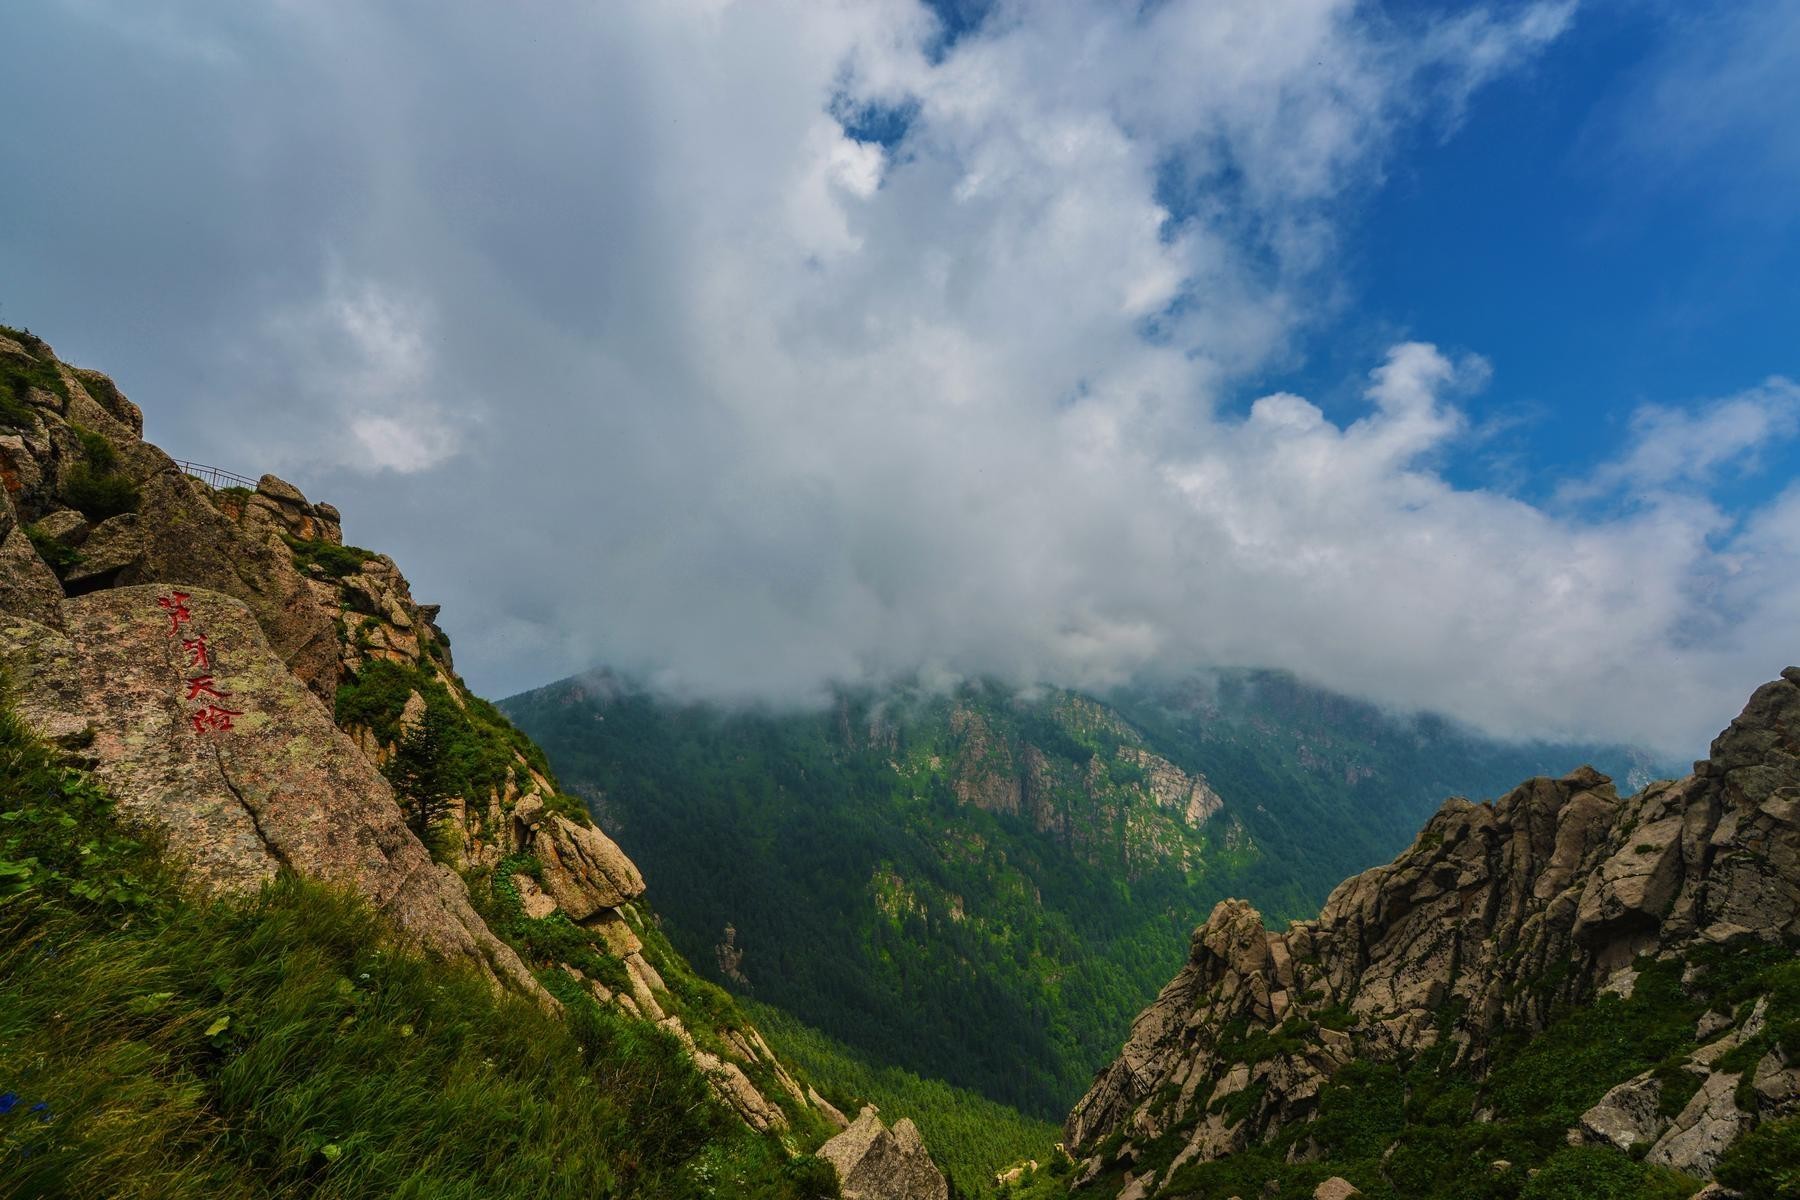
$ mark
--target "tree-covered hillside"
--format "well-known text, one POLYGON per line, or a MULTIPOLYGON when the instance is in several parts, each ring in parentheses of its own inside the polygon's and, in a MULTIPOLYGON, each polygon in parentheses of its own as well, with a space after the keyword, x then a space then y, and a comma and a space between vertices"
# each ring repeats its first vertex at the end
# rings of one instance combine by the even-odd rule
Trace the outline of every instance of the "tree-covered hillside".
POLYGON ((726 986, 782 1008, 863 1053, 1057 1119, 1121 1042, 1132 1018, 1183 961, 1190 932, 1219 898, 1242 894, 1276 916, 1308 915, 1343 876, 1390 855, 1449 791, 1492 794, 1537 771, 1564 771, 1581 759, 1578 751, 1495 745, 1434 722, 1406 722, 1272 678, 1240 676, 1202 692, 1133 694, 1114 706, 1053 689, 1024 696, 977 684, 948 697, 917 692, 844 696, 832 711, 776 715, 667 704, 607 676, 564 682, 508 701, 503 707, 543 746, 570 789, 586 798, 647 875, 675 946, 726 986))

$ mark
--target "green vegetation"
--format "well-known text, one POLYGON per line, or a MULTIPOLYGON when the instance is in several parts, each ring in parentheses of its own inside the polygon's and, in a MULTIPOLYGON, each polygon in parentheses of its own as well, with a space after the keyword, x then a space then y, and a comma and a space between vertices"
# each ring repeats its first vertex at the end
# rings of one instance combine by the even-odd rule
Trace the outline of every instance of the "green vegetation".
POLYGON ((853 1120, 863 1103, 874 1103, 889 1124, 905 1116, 914 1120, 934 1158, 961 1192, 971 1197, 992 1194, 995 1173, 1013 1164, 1028 1160, 1037 1161, 1048 1178, 1061 1132, 1056 1125, 1029 1117, 975 1093, 892 1066, 878 1064, 777 1008, 750 1002, 744 1008, 784 1062, 804 1070, 821 1092, 853 1120))
MULTIPOLYGON (((1077 782, 1061 785, 1055 801, 1089 823, 1079 845, 1022 817, 958 804, 948 772, 960 746, 949 726, 949 701, 938 701, 899 725, 890 744, 847 746, 832 714, 771 718, 662 707, 641 696, 624 696, 600 709, 544 693, 509 705, 513 714, 554 753, 560 774, 605 797, 606 826, 651 878, 670 938, 690 962, 711 964, 725 924, 735 925, 752 993, 871 1058, 982 1093, 1040 1118, 1060 1119, 1099 1063, 1111 1056, 1134 1014, 1182 963, 1190 929, 1231 888, 1236 855, 1203 833, 1168 832, 1196 862, 1124 861, 1124 804, 1149 805, 1138 792, 1108 791, 1094 804, 1079 785, 1100 735, 1080 730, 1046 742, 1067 753, 1048 767, 1077 782)), ((1010 731, 1009 713, 997 704, 982 711, 998 729, 1010 731)), ((851 729, 866 728, 872 713, 858 706, 844 717, 851 729)))
MULTIPOLYGON (((367 662, 359 673, 339 686, 335 699, 335 716, 340 725, 366 727, 379 741, 390 744, 402 742, 401 717, 410 696, 416 691, 425 703, 424 723, 434 731, 429 760, 415 760, 412 766, 448 794, 480 799, 505 784, 509 772, 527 767, 549 777, 548 765, 540 749, 491 704, 465 692, 455 697, 444 681, 428 666, 378 659, 367 662)), ((584 824, 592 824, 584 805, 558 792, 545 807, 584 824)))
POLYGON ((719 1106, 673 1038, 572 992, 563 1019, 520 998, 500 996, 471 971, 425 960, 396 944, 385 921, 357 900, 286 877, 253 899, 208 904, 187 897, 146 844, 115 827, 106 795, 30 737, 10 712, 0 712, 0 1144, 0 1197, 82 1197, 114 1193, 163 1198, 362 1197, 739 1197, 804 1200, 837 1195, 829 1166, 752 1134, 719 1106))
MULTIPOLYGON (((358 547, 342 545, 321 540, 304 540, 284 533, 282 537, 291 550, 296 565, 304 572, 316 564, 329 576, 340 579, 358 573, 366 562, 377 557, 375 553, 358 547)), ((250 494, 248 489, 225 489, 240 491, 250 494)))
POLYGON ((652 879, 671 939, 711 975, 724 926, 733 925, 749 983, 711 976, 786 1011, 868 1057, 976 1091, 1036 1116, 1059 1120, 1123 1040, 1132 1019, 1184 962, 1191 930, 1226 895, 1246 895, 1272 920, 1311 915, 1340 879, 1400 850, 1448 793, 1494 794, 1538 771, 1566 772, 1585 757, 1575 750, 1487 744, 1438 722, 1402 722, 1355 703, 1258 676, 1224 683, 1199 698, 1160 694, 1123 697, 1117 709, 1062 691, 1022 703, 998 688, 973 686, 952 697, 906 693, 843 696, 835 711, 779 715, 669 706, 611 680, 558 685, 505 702, 508 711, 543 744, 578 794, 603 796, 605 825, 652 879), (1196 831, 1150 800, 1147 771, 1120 748, 1145 748, 1210 781, 1227 807, 1196 831), (988 781, 1004 808, 1008 785, 1042 803, 1049 819, 983 809, 963 799, 988 781), (957 732, 951 716, 957 704, 979 717, 985 736, 957 732))
POLYGON ((21 344, 34 358, 24 358, 14 354, 0 354, 0 427, 29 428, 35 420, 28 396, 33 388, 46 390, 66 400, 68 391, 44 343, 27 331, 0 325, 0 334, 21 344))
POLYGON ((137 510, 141 499, 137 485, 117 469, 117 455, 112 445, 103 436, 77 426, 71 426, 82 449, 83 460, 65 472, 59 494, 61 501, 96 522, 137 510))
POLYGON ((450 815, 452 799, 456 796, 458 780, 452 777, 452 761, 448 753, 449 732, 447 710, 441 706, 435 709, 428 705, 418 721, 403 733, 392 757, 385 767, 385 773, 405 809, 409 823, 420 839, 433 849, 434 856, 441 857, 439 825, 450 815))
MULTIPOLYGON (((1492 1067, 1484 1078, 1451 1064, 1448 1039, 1407 1063, 1354 1062, 1322 1089, 1316 1120, 1283 1128, 1272 1141, 1214 1163, 1185 1165, 1165 1186, 1198 1197, 1254 1194, 1274 1180, 1281 1196, 1304 1196, 1326 1176, 1344 1175, 1373 1200, 1605 1200, 1615 1197, 1672 1200, 1692 1194, 1698 1183, 1608 1147, 1568 1147, 1564 1133, 1613 1086, 1648 1070, 1663 1084, 1665 1113, 1692 1096, 1698 1081, 1682 1064, 1695 1049, 1695 1023, 1707 1011, 1735 1013, 1742 1021, 1758 999, 1766 998, 1767 1030, 1718 1062, 1719 1070, 1746 1070, 1778 1043, 1789 1023, 1800 1018, 1800 967, 1792 948, 1752 943, 1695 949, 1685 959, 1643 960, 1631 999, 1608 994, 1558 1011, 1541 1034, 1507 1036, 1492 1047, 1492 1067), (1286 1162, 1293 1147, 1309 1140, 1323 1157, 1309 1163, 1286 1162)), ((1800 1197, 1800 1123, 1790 1119, 1763 1124, 1732 1148, 1718 1167, 1720 1180, 1753 1196, 1800 1197)), ((1185 1143, 1192 1123, 1145 1147, 1136 1167, 1166 1165, 1185 1143)), ((1753 1111, 1758 1100, 1752 1091, 1739 1099, 1753 1111)))
POLYGON ((25 526, 25 533, 38 554, 59 575, 82 560, 80 553, 74 548, 53 537, 35 524, 25 526))
POLYGON ((1769 1200, 1800 1200, 1800 1118, 1789 1118, 1760 1125, 1744 1136, 1728 1150, 1718 1166, 1716 1176, 1720 1182, 1751 1197, 1765 1197, 1769 1200))

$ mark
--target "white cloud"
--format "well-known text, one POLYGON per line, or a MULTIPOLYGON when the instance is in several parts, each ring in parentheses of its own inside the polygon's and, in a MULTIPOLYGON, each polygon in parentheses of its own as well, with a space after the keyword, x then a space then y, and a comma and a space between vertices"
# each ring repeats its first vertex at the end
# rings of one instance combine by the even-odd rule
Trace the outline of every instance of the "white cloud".
MULTIPOLYGON (((351 2, 235 11, 231 45, 255 67, 194 99, 178 71, 108 93, 114 73, 90 63, 83 82, 117 144, 68 142, 71 190, 145 136, 183 169, 139 173, 130 207, 41 212, 45 246, 68 252, 112 221, 145 253, 170 311, 159 344, 211 335, 194 375, 244 384, 230 439, 194 418, 184 431, 238 446, 226 465, 312 464, 297 480, 344 508, 354 539, 392 551, 456 632, 459 663, 480 687, 504 691, 605 661, 697 695, 806 699, 827 683, 916 671, 1089 685, 1224 662, 1279 666, 1394 704, 1431 706, 1503 731, 1611 734, 1694 748, 1784 656, 1800 570, 1794 499, 1733 523, 1697 490, 1750 449, 1749 417, 1644 417, 1623 461, 1586 482, 1591 497, 1659 472, 1668 485, 1619 512, 1540 506, 1450 480, 1441 466, 1470 433, 1458 399, 1487 381, 1486 363, 1406 342, 1373 367, 1363 412, 1340 420, 1294 394, 1266 395, 1234 418, 1248 378, 1288 361, 1299 336, 1340 302, 1332 262, 1340 221, 1380 180, 1398 135, 1422 122, 1447 133, 1482 84, 1523 66, 1571 20, 1568 3, 1492 6, 1399 23, 1353 0, 1186 0, 999 5, 981 31, 934 58, 934 21, 914 2, 440 6, 424 25, 351 2), (906 136, 886 147, 838 124, 849 113, 888 114, 906 136), (1716 440, 1711 462, 1656 449, 1691 433, 1716 440), (175 101, 186 120, 145 126, 139 115, 175 101)), ((137 394, 150 410, 212 412, 219 393, 137 394)), ((166 6, 203 27, 208 8, 166 6)))
POLYGON ((1639 500, 1673 488, 1699 488, 1713 483, 1723 468, 1735 464, 1746 472, 1755 473, 1758 453, 1800 433, 1800 385, 1777 376, 1754 389, 1687 411, 1658 405, 1639 408, 1631 418, 1630 443, 1623 457, 1601 465, 1585 480, 1571 481, 1559 489, 1558 498, 1569 503, 1617 493, 1639 500))
POLYGON ((460 444, 455 418, 443 410, 432 391, 434 360, 427 341, 430 318, 423 303, 406 299, 368 279, 352 280, 337 266, 329 272, 323 294, 304 304, 278 311, 245 352, 257 369, 274 365, 295 375, 275 387, 299 392, 303 405, 271 422, 268 432, 286 434, 271 464, 303 469, 324 463, 412 474, 435 466, 453 455, 460 444), (303 420, 310 432, 299 435, 281 427, 303 420))

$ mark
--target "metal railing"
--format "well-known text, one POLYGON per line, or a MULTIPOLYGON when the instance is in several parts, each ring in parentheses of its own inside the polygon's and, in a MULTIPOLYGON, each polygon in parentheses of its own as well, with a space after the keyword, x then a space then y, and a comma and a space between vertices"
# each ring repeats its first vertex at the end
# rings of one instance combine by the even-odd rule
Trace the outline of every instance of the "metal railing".
POLYGON ((233 487, 246 488, 253 491, 257 488, 258 481, 208 465, 175 459, 177 465, 187 474, 204 482, 210 487, 216 490, 233 487))

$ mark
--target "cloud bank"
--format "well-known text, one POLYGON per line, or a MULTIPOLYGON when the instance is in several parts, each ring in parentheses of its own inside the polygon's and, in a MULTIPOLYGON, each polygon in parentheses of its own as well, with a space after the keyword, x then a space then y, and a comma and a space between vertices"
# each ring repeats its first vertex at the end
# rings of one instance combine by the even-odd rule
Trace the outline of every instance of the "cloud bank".
MULTIPOLYGON (((997 5, 959 38, 913 0, 381 6, 325 1, 255 6, 80 2, 37 17, 42 51, 15 86, 38 87, 79 48, 84 89, 67 97, 58 188, 26 198, 5 253, 56 321, 133 330, 108 359, 170 447, 246 472, 273 468, 344 508, 352 538, 394 552, 455 633, 458 662, 477 686, 499 693, 607 662, 685 696, 806 702, 827 686, 927 671, 1092 687, 1212 665, 1274 666, 1396 706, 1434 708, 1502 733, 1613 736, 1689 753, 1793 653, 1800 599, 1800 489, 1749 513, 1727 511, 1712 490, 1795 428, 1796 385, 1750 379, 1693 412, 1640 412, 1615 458, 1538 503, 1451 477, 1445 465, 1481 436, 1458 405, 1493 373, 1479 357, 1408 340, 1371 363, 1360 410, 1328 414, 1306 398, 1252 388, 1351 300, 1331 267, 1339 236, 1407 133, 1451 137, 1487 83, 1523 70, 1576 19, 1573 3, 1511 4, 1402 18, 1347 0, 1183 0, 997 5)), ((72 358, 83 347, 36 322, 72 358)))

